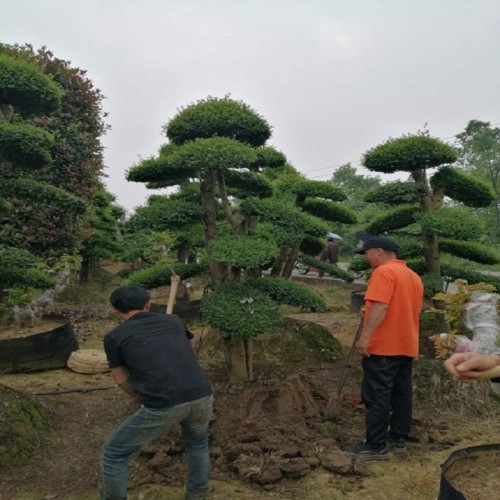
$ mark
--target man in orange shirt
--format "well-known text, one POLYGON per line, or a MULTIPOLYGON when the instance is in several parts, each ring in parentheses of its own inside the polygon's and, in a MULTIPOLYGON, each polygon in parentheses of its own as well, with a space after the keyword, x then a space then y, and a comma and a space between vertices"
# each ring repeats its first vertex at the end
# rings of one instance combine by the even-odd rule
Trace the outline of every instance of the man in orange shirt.
POLYGON ((407 267, 406 263, 396 257, 398 246, 394 241, 386 237, 372 237, 365 240, 362 247, 355 252, 364 255, 367 262, 373 269, 365 296, 365 309, 363 325, 360 337, 356 345, 357 352, 363 357, 362 364, 363 368, 362 397, 366 410, 365 422, 366 426, 366 440, 358 445, 349 455, 368 460, 378 460, 392 458, 391 454, 387 447, 387 439, 391 443, 395 452, 403 453, 407 451, 405 439, 409 435, 412 411, 412 360, 418 356, 419 316, 423 300, 423 285, 419 276, 407 267))

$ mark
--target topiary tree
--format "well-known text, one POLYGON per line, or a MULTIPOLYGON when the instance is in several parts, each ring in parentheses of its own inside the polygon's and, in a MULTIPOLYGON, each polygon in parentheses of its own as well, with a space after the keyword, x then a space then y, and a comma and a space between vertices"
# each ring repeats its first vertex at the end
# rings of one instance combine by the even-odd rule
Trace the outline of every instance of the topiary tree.
MULTIPOLYGON (((191 185, 197 189, 196 198, 183 197, 182 201, 174 196, 150 204, 148 209, 140 209, 133 218, 136 224, 154 214, 163 222, 154 221, 154 227, 166 229, 181 219, 181 225, 191 225, 195 216, 199 218, 203 232, 203 240, 213 292, 205 297, 202 307, 204 318, 212 326, 222 332, 230 345, 231 376, 238 379, 252 379, 252 337, 276 328, 280 317, 277 303, 270 292, 249 283, 249 279, 262 279, 262 270, 273 264, 280 243, 273 222, 259 223, 259 219, 273 191, 271 183, 264 177, 263 172, 275 169, 285 164, 285 155, 265 145, 272 132, 268 123, 247 105, 227 97, 220 99, 211 97, 184 108, 164 127, 169 143, 162 147, 158 157, 147 159, 132 167, 127 174, 128 181, 146 182, 148 187, 154 188, 191 185)), ((165 266, 154 271, 146 270, 141 272, 152 284, 165 284, 169 276, 165 266), (159 275, 165 272, 163 282, 159 275)), ((137 279, 136 274, 130 277, 129 283, 137 279)), ((282 297, 293 295, 290 291, 282 297)))
MULTIPOLYGON (((44 245, 49 246, 56 255, 65 245, 65 253, 75 253, 82 249, 81 260, 83 267, 79 273, 83 277, 88 276, 88 268, 90 252, 96 258, 96 251, 99 241, 105 243, 100 232, 94 216, 100 211, 102 180, 104 174, 102 136, 109 128, 104 121, 105 115, 102 109, 103 96, 86 75, 86 71, 72 66, 70 62, 55 57, 53 53, 43 47, 35 51, 31 45, 0 45, 0 52, 26 63, 33 65, 61 89, 60 106, 50 114, 25 118, 23 127, 28 123, 49 132, 54 139, 50 149, 50 158, 37 168, 35 180, 56 186, 86 202, 89 210, 85 217, 73 210, 66 210, 61 214, 58 206, 46 207, 42 210, 37 207, 30 211, 24 206, 22 210, 25 227, 37 226, 45 240, 44 245)), ((109 244, 117 244, 108 240, 109 244)))
MULTIPOLYGON (((308 180, 297 174, 288 172, 284 175, 276 177, 274 182, 276 198, 281 204, 280 210, 268 211, 268 218, 273 217, 282 235, 280 243, 280 252, 272 270, 273 275, 285 277, 290 277, 300 250, 308 256, 316 256, 322 251, 327 232, 332 230, 333 225, 344 224, 353 224, 357 220, 354 212, 342 203, 346 198, 345 193, 330 182, 308 180), (292 212, 296 215, 291 217, 292 212), (276 216, 281 213, 281 217, 276 216)), ((351 281, 355 278, 352 275, 333 265, 328 265, 328 272, 332 275, 344 280, 351 281)), ((323 269, 325 263, 321 261, 310 257, 307 264, 323 269)))
POLYGON ((458 156, 458 162, 465 171, 483 180, 491 186, 495 195, 495 202, 481 210, 481 214, 486 222, 486 229, 494 243, 500 241, 500 128, 491 126, 489 122, 484 122, 477 120, 470 120, 464 131, 456 136, 458 156))
MULTIPOLYGON (((34 278, 32 272, 20 272, 28 266, 27 256, 58 256, 74 248, 70 243, 74 228, 70 221, 85 212, 87 206, 83 200, 52 184, 38 179, 37 173, 52 161, 51 152, 54 145, 53 135, 34 125, 34 117, 43 122, 45 115, 59 110, 62 91, 50 78, 44 75, 33 65, 0 53, 0 204, 2 208, 0 216, 0 263, 5 281, 0 284, 0 290, 5 291, 7 286, 31 286, 43 284, 39 273, 34 278), (25 263, 19 268, 11 268, 16 263, 25 263)), ((46 285, 51 281, 45 280, 46 285)))
MULTIPOLYGON (((452 147, 435 138, 430 137, 426 132, 415 135, 404 136, 398 139, 391 139, 365 153, 362 164, 370 170, 383 173, 408 172, 410 180, 405 182, 398 181, 386 184, 371 191, 366 197, 367 201, 393 207, 380 217, 372 221, 366 228, 367 234, 391 233, 397 238, 405 234, 421 238, 421 246, 410 245, 402 253, 406 258, 419 255, 423 257, 425 263, 424 272, 433 275, 443 275, 442 255, 448 254, 472 261, 484 263, 500 262, 499 254, 478 243, 470 243, 478 238, 478 229, 481 225, 463 210, 455 207, 457 202, 468 207, 486 207, 495 199, 491 189, 483 182, 450 165, 457 159, 457 153, 452 147), (445 202, 448 198, 455 201, 455 205, 445 202)), ((452 278, 460 278, 453 272, 452 278)), ((446 275, 451 272, 449 266, 446 275)))

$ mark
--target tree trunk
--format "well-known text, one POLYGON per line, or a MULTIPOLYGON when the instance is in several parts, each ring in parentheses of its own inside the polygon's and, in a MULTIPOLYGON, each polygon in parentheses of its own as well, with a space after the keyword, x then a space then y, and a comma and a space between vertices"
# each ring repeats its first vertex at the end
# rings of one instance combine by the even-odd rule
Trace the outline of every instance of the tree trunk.
POLYGON ((281 246, 276 260, 271 271, 272 276, 282 277, 288 280, 292 275, 292 274, 299 251, 299 245, 292 248, 283 246, 281 246))
MULTIPOLYGON (((425 213, 434 211, 440 209, 444 201, 444 191, 439 189, 432 193, 430 188, 425 169, 413 171, 411 175, 415 182, 419 183, 423 187, 419 192, 419 197, 421 210, 425 213)), ((439 244, 437 235, 433 234, 429 234, 422 230, 422 235, 423 253, 428 273, 441 275, 440 259, 439 244)))
MULTIPOLYGON (((200 183, 201 203, 204 213, 202 220, 204 235, 205 246, 207 249, 209 245, 216 240, 216 223, 217 209, 215 197, 216 176, 215 173, 209 173, 202 178, 200 183)), ((213 261, 209 255, 209 266, 213 283, 216 287, 225 282, 226 270, 225 265, 213 261)))
POLYGON ((83 285, 88 283, 90 275, 90 260, 88 259, 83 259, 81 263, 80 271, 79 276, 79 281, 80 285, 83 285))
POLYGON ((438 239, 437 235, 432 234, 428 234, 422 233, 423 251, 424 257, 426 264, 428 274, 429 273, 440 275, 441 274, 439 246, 438 239))
POLYGON ((248 348, 247 341, 240 337, 236 336, 231 336, 231 358, 230 377, 232 381, 250 381, 252 370, 251 364, 252 360, 252 356, 248 357, 248 348))

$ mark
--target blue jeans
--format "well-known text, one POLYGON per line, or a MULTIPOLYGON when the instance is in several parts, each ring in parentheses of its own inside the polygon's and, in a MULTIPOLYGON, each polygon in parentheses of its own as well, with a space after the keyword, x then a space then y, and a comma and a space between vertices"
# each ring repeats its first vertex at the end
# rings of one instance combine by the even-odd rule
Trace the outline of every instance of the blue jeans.
POLYGON ((183 442, 186 453, 188 468, 188 474, 186 486, 187 492, 202 494, 208 490, 208 481, 211 468, 210 464, 208 444, 208 427, 212 414, 213 396, 211 395, 197 400, 162 409, 150 408, 143 406, 118 426, 103 447, 101 464, 102 480, 101 500, 123 500, 127 498, 127 486, 128 460, 129 456, 144 444, 164 434, 177 423, 181 424, 183 442))

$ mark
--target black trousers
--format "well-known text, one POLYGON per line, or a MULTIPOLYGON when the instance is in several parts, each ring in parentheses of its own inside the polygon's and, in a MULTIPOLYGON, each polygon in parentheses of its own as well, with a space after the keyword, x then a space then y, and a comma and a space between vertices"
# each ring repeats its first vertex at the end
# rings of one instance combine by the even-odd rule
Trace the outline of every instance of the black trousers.
POLYGON ((365 422, 366 426, 366 443, 374 449, 383 449, 386 445, 388 428, 392 438, 397 439, 403 438, 409 434, 412 414, 412 364, 413 358, 405 356, 386 356, 370 355, 370 357, 364 358, 362 364, 363 368, 362 397, 366 410, 365 422))

